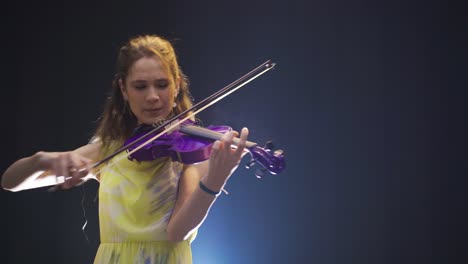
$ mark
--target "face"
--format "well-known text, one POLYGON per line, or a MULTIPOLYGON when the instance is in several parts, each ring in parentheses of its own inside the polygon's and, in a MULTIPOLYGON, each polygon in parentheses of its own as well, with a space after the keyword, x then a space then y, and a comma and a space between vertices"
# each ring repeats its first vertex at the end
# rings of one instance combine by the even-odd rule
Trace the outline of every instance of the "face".
POLYGON ((136 117, 139 124, 152 124, 165 119, 172 111, 174 101, 178 91, 178 80, 176 80, 165 65, 157 56, 151 57, 144 57, 136 61, 130 69, 124 84, 121 79, 119 85, 124 98, 128 103, 132 112, 136 117))

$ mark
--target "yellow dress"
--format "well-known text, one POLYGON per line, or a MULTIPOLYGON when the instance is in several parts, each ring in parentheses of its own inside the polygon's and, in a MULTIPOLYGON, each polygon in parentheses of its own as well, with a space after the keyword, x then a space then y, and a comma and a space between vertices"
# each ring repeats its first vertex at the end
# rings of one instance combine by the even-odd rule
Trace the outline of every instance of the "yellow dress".
POLYGON ((126 153, 121 153, 112 160, 119 160, 112 165, 102 168, 100 174, 99 201, 99 219, 101 244, 98 249, 94 262, 96 264, 120 263, 125 264, 133 263, 156 264, 192 264, 191 248, 190 244, 196 236, 196 232, 187 240, 177 243, 168 242, 166 228, 174 207, 177 195, 178 182, 182 172, 183 164, 172 161, 168 158, 161 158, 154 161, 141 162, 131 161, 126 158, 120 158, 126 153))

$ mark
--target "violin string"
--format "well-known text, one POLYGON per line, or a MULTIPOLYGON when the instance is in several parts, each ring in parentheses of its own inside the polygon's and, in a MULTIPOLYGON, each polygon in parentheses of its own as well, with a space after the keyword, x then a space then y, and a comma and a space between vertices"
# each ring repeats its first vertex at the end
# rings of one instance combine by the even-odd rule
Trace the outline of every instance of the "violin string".
POLYGON ((187 125, 180 128, 180 131, 202 137, 215 140, 219 140, 222 136, 223 134, 221 133, 209 130, 200 129, 198 126, 191 126, 187 125))
MULTIPOLYGON (((219 132, 210 130, 206 128, 201 127, 192 125, 185 125, 180 128, 180 131, 185 133, 210 139, 215 140, 220 140, 224 134, 219 132)), ((259 144, 250 141, 246 141, 245 147, 250 148, 255 146, 259 144)), ((233 138, 233 143, 236 148, 239 143, 239 139, 238 136, 233 138)))

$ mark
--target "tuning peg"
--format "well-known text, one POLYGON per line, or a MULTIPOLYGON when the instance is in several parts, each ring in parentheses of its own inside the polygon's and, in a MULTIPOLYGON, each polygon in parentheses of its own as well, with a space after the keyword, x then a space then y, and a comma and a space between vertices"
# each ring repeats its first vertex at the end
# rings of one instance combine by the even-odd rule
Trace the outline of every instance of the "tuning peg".
POLYGON ((253 159, 249 161, 245 166, 246 169, 249 169, 256 164, 256 160, 253 159))
POLYGON ((263 177, 266 170, 267 169, 262 168, 264 169, 257 169, 255 173, 255 176, 260 179, 261 178, 263 177))
POLYGON ((282 156, 284 152, 283 150, 279 149, 274 151, 274 156, 282 156))
POLYGON ((265 143, 264 149, 271 150, 274 148, 274 145, 272 141, 269 141, 265 143))

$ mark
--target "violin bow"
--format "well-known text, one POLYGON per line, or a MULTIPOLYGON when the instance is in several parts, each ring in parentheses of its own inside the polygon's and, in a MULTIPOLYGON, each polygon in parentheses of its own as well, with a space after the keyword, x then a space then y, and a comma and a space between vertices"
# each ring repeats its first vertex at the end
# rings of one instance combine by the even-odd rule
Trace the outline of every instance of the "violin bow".
MULTIPOLYGON (((167 120, 162 124, 151 130, 133 142, 122 147, 106 157, 92 165, 91 168, 95 168, 108 161, 120 153, 126 150, 144 139, 151 134, 163 128, 166 128, 159 133, 131 151, 128 152, 127 157, 168 132, 179 126, 185 121, 199 113, 214 104, 258 77, 268 71, 275 67, 276 63, 271 62, 271 60, 268 60, 235 81, 216 92, 194 105, 190 108, 167 120), (189 114, 186 117, 180 118, 187 114, 189 114)), ((114 163, 120 161, 118 158, 114 163)))

